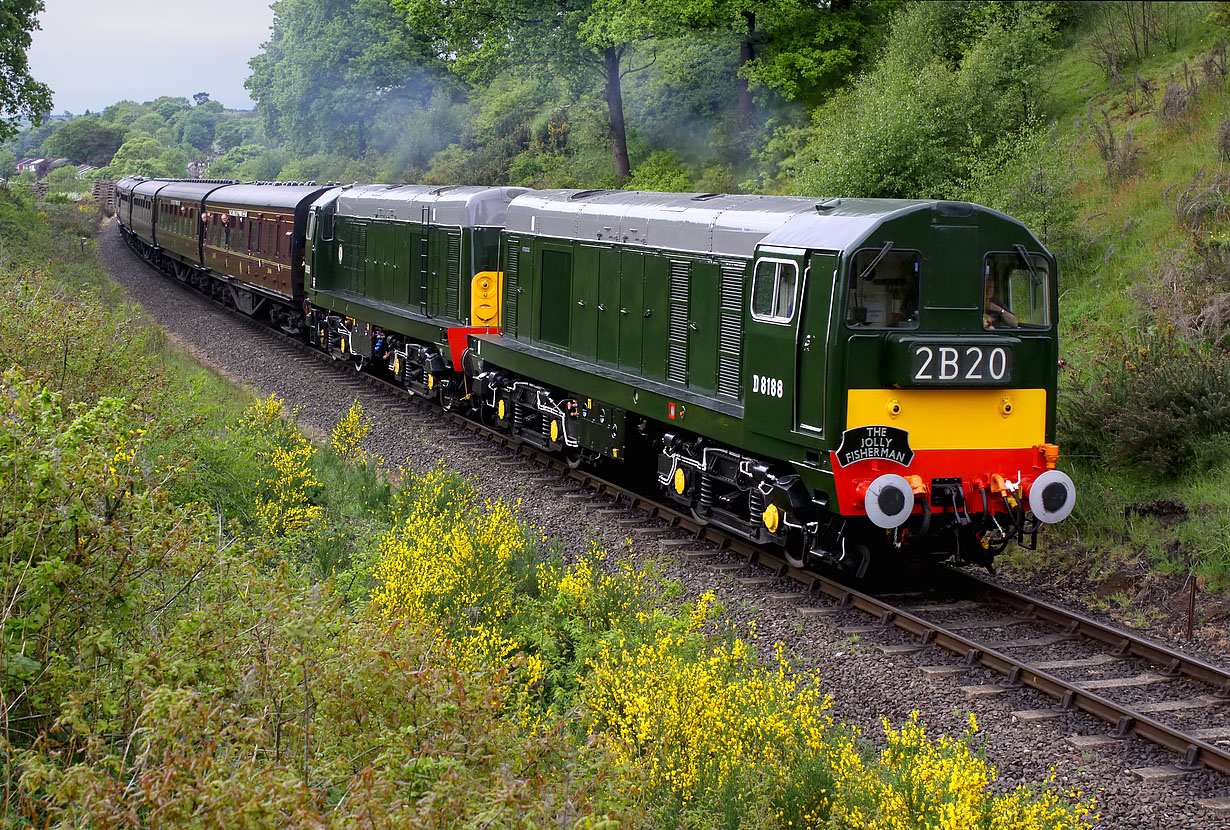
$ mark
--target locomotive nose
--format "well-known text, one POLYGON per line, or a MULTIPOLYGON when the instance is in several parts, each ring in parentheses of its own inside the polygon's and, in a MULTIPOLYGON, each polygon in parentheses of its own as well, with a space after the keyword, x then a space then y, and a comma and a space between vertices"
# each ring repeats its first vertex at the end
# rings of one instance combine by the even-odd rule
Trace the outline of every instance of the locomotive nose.
POLYGON ((1072 512, 1075 502, 1075 484, 1068 475, 1058 470, 1048 470, 1036 478, 1029 489, 1028 497, 1030 509, 1038 519, 1045 523, 1052 524, 1062 521, 1072 512))
POLYGON ((904 524, 914 509, 914 494, 910 483, 900 475, 892 474, 884 474, 875 479, 868 487, 865 496, 865 508, 868 516, 874 524, 884 529, 892 529, 904 524))

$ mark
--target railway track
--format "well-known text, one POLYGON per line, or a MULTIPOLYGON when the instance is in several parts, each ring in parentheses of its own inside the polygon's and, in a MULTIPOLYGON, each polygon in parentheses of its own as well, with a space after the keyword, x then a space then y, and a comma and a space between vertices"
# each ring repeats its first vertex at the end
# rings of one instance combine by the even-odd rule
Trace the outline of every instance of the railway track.
POLYGON ((1158 780, 1202 769, 1230 774, 1230 726, 1208 726, 1203 720, 1223 707, 1230 716, 1230 672, 1125 630, 1115 628, 960 570, 944 568, 945 597, 927 591, 876 597, 828 575, 794 568, 781 555, 695 521, 692 517, 583 468, 572 469, 564 461, 475 422, 375 376, 345 368, 338 361, 225 305, 215 305, 301 362, 317 362, 334 367, 342 384, 354 391, 366 387, 391 396, 386 411, 403 410, 406 399, 448 421, 459 442, 504 448, 506 455, 495 463, 524 469, 528 462, 541 466, 539 477, 567 500, 591 503, 633 532, 671 536, 663 543, 682 557, 699 561, 726 556, 719 569, 740 572, 743 585, 764 587, 766 600, 793 603, 802 618, 831 618, 846 611, 872 618, 864 624, 843 626, 842 631, 855 636, 894 632, 905 642, 879 646, 888 654, 950 653, 957 661, 922 669, 932 676, 959 676, 982 668, 999 677, 997 682, 966 687, 972 697, 998 695, 1016 688, 1033 688, 1054 700, 1052 708, 1016 712, 1021 719, 1042 720, 1070 711, 1085 711, 1110 725, 1105 735, 1071 737, 1081 747, 1092 747, 1136 737, 1165 748, 1180 757, 1173 765, 1132 770, 1144 780, 1158 780))

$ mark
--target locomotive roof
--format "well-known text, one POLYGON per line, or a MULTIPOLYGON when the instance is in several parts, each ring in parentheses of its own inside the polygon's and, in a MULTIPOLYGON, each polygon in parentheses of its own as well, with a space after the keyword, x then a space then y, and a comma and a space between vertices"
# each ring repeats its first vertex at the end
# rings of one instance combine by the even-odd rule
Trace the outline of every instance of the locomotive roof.
POLYGON ((672 194, 634 191, 548 190, 523 193, 508 206, 507 230, 569 239, 627 242, 663 249, 751 258, 758 245, 843 250, 859 243, 889 217, 929 208, 937 202, 888 199, 817 199, 787 196, 702 194, 672 194))
POLYGON ((207 200, 209 204, 221 203, 225 205, 258 208, 269 207, 296 208, 307 198, 312 198, 329 188, 313 185, 251 184, 234 184, 221 187, 211 194, 207 200))
POLYGON ((514 197, 532 191, 518 187, 448 186, 420 185, 361 185, 345 189, 337 198, 337 214, 362 218, 422 222, 424 209, 430 209, 430 224, 458 227, 503 227, 507 206, 514 197))

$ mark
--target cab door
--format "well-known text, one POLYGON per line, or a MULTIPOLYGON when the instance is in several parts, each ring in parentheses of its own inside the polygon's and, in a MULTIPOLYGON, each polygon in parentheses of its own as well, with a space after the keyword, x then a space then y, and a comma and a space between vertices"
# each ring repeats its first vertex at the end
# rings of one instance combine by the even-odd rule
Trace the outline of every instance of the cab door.
POLYGON ((838 270, 838 257, 835 253, 817 252, 810 255, 804 275, 796 357, 796 429, 802 432, 813 433, 821 437, 825 430, 825 408, 828 385, 828 347, 833 316, 833 302, 838 270))
POLYGON ((794 404, 796 388, 795 359, 806 252, 793 249, 761 249, 757 250, 746 308, 748 312, 743 369, 744 414, 748 429, 761 434, 784 437, 794 428, 794 404))

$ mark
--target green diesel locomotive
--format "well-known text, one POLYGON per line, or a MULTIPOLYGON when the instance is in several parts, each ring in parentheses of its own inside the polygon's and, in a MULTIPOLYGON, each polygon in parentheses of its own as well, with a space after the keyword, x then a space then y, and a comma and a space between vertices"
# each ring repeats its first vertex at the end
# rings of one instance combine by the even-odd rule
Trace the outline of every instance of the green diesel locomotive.
POLYGON ((877 556, 896 550, 986 564, 1012 540, 1033 542, 1040 524, 1060 521, 1072 511, 1076 487, 1056 466, 1057 308, 1055 260, 1022 224, 994 210, 958 202, 466 187, 364 186, 329 190, 312 205, 306 231, 304 318, 315 342, 338 357, 375 365, 418 394, 433 396, 574 463, 604 459, 652 480, 697 518, 759 543, 779 545, 798 566, 816 558, 864 575, 877 556))

